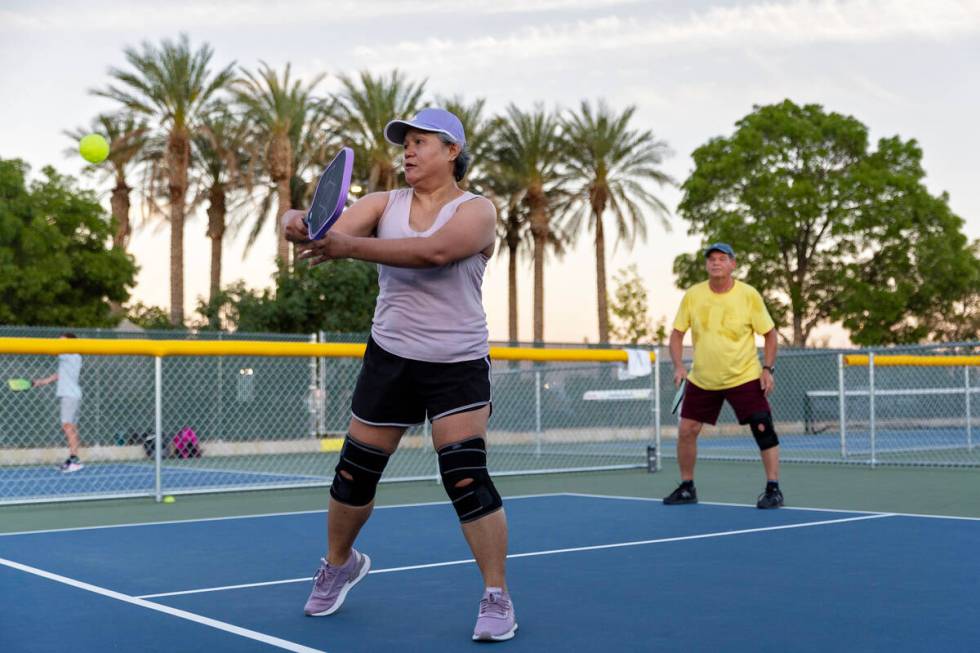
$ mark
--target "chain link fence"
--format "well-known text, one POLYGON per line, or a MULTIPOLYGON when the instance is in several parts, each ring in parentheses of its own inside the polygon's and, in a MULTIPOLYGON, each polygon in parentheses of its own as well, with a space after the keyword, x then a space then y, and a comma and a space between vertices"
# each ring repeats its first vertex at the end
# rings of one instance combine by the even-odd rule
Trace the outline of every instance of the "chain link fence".
MULTIPOLYGON (((777 360, 776 389, 769 398, 780 443, 780 456, 782 461, 874 465, 980 466, 980 451, 976 445, 980 415, 980 376, 976 359, 951 365, 934 365, 953 356, 978 356, 980 343, 973 342, 873 350, 782 350, 777 360), (848 363, 848 359, 863 354, 879 360, 875 365, 848 363), (898 354, 912 357, 900 364, 880 364, 898 354)), ((705 426, 699 439, 699 460, 759 460, 758 450, 747 426, 739 425, 727 403, 716 426, 705 426)), ((674 458, 678 417, 668 413, 663 416, 663 456, 674 458)), ((670 380, 673 370, 668 361, 661 361, 661 377, 670 380)), ((672 390, 668 381, 661 389, 661 405, 670 400, 672 390)))
MULTIPOLYGON (((24 391, 0 390, 0 503, 329 485, 350 417, 351 396, 360 366, 360 359, 245 356, 84 356, 81 375, 82 399, 79 421, 84 469, 64 474, 57 467, 67 454, 54 385, 24 391)), ((844 351, 782 351, 778 360, 777 387, 771 401, 784 461, 860 464, 980 465, 976 413, 980 411, 980 376, 975 365, 847 365, 844 351)), ((543 363, 500 360, 493 363, 493 409, 489 437, 491 471, 496 475, 645 467, 659 468, 660 457, 676 457, 677 416, 670 414, 673 371, 665 351, 648 376, 630 377, 621 363, 543 363)), ((698 443, 700 459, 758 461, 758 451, 747 427, 738 424, 727 405, 717 426, 705 428, 698 443)), ((438 467, 426 424, 408 430, 386 471, 385 481, 438 479, 438 467)), ((365 334, 282 335, 161 332, 126 333, 77 330, 80 338, 174 338, 342 342, 364 342, 365 334)), ((57 371, 56 356, 0 355, 0 379, 38 379, 57 371)), ((931 357, 980 354, 980 343, 886 351, 931 357)), ((0 328, 0 336, 57 337, 59 330, 0 328)))

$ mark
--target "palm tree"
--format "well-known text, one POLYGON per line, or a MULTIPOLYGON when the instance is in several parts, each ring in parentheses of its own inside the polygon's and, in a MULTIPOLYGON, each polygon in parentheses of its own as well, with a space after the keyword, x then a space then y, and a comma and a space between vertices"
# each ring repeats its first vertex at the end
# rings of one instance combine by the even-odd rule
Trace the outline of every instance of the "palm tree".
POLYGON ((617 244, 622 240, 630 249, 638 238, 644 242, 647 234, 646 221, 641 205, 648 207, 659 220, 664 230, 669 231, 669 210, 663 202, 644 187, 643 182, 654 182, 662 186, 675 183, 660 167, 670 152, 665 142, 656 139, 650 130, 638 131, 630 125, 637 107, 631 106, 618 115, 601 100, 594 109, 587 101, 582 101, 579 113, 570 113, 563 119, 563 137, 569 145, 565 177, 570 200, 563 208, 569 220, 566 226, 569 233, 578 233, 584 223, 594 235, 596 266, 599 342, 609 342, 608 296, 607 292, 604 214, 611 208, 617 244))
MULTIPOLYGON (((261 62, 257 75, 243 69, 243 78, 236 84, 235 97, 243 108, 252 128, 252 137, 263 154, 256 162, 261 164, 275 189, 277 200, 276 219, 274 225, 277 235, 277 255, 281 265, 289 266, 289 246, 279 226, 282 215, 293 206, 291 184, 296 173, 295 162, 295 149, 302 138, 308 122, 322 124, 328 114, 329 103, 313 95, 315 88, 326 75, 318 75, 304 85, 301 80, 291 80, 291 66, 287 63, 281 77, 267 63, 261 62)), ((262 211, 249 240, 251 244, 265 223, 268 212, 262 211)))
POLYGON ((228 106, 217 102, 202 120, 201 128, 192 139, 195 157, 195 166, 199 179, 199 196, 195 199, 195 204, 206 199, 208 220, 207 235, 211 241, 211 256, 209 300, 213 302, 220 291, 223 245, 223 240, 227 227, 227 215, 229 211, 229 194, 241 189, 251 192, 251 180, 248 175, 249 151, 248 124, 239 116, 232 113, 228 106))
MULTIPOLYGON (((508 274, 508 339, 515 343, 519 341, 518 328, 518 264, 521 259, 534 260, 534 238, 530 228, 529 211, 523 191, 509 184, 506 173, 502 172, 494 178, 493 186, 482 186, 481 191, 497 208, 497 250, 507 250, 508 274)), ((566 234, 556 228, 554 222, 549 222, 549 231, 546 241, 545 262, 549 253, 561 259, 566 252, 569 240, 566 234)))
POLYGON ((469 103, 459 95, 449 98, 437 98, 437 104, 456 115, 462 123, 466 137, 466 146, 472 160, 466 176, 459 184, 464 190, 472 187, 479 193, 486 185, 483 172, 489 162, 496 130, 499 125, 499 119, 495 117, 488 118, 484 116, 485 100, 481 97, 469 103))
POLYGON ((207 43, 193 51, 187 34, 182 34, 176 43, 166 38, 158 47, 144 41, 141 50, 129 47, 123 51, 132 71, 111 67, 108 74, 116 81, 103 90, 93 90, 94 94, 117 101, 130 111, 146 116, 153 124, 159 124, 166 136, 164 162, 169 198, 171 241, 170 318, 174 325, 184 324, 184 290, 183 241, 192 135, 198 127, 200 115, 219 91, 227 87, 233 77, 234 63, 214 73, 210 67, 214 51, 207 43))
MULTIPOLYGON (((114 182, 110 198, 110 205, 115 227, 113 234, 113 249, 126 250, 132 231, 130 217, 130 193, 132 188, 128 183, 128 177, 132 166, 139 163, 148 141, 149 129, 146 122, 130 112, 98 115, 92 122, 90 129, 79 128, 65 132, 67 136, 76 142, 88 133, 97 133, 103 136, 111 146, 107 160, 109 167, 108 171, 101 164, 86 166, 90 171, 101 170, 107 172, 107 176, 111 176, 114 182)), ((77 151, 72 147, 72 154, 77 151)))
POLYGON ((563 145, 558 133, 560 123, 557 115, 540 107, 528 113, 511 104, 496 132, 494 158, 523 196, 521 200, 527 207, 529 226, 534 244, 534 282, 533 337, 535 341, 544 341, 544 266, 549 239, 556 231, 551 222, 554 215, 553 208, 561 189, 559 167, 563 157, 563 145))
POLYGON ((368 72, 361 72, 356 80, 347 76, 340 76, 342 89, 339 95, 340 113, 338 120, 338 130, 345 142, 351 143, 355 151, 355 171, 357 178, 363 181, 367 192, 394 189, 398 182, 397 164, 400 151, 385 140, 383 134, 384 126, 392 119, 410 117, 420 109, 425 82, 415 83, 408 81, 397 69, 386 77, 382 75, 375 77, 368 72))

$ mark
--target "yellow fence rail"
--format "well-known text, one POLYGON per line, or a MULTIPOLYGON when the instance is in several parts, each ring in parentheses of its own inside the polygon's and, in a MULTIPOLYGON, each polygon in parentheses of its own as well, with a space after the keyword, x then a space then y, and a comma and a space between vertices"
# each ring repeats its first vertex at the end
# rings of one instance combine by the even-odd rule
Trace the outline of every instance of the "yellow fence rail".
MULTIPOLYGON (((874 360, 875 367, 897 367, 901 366, 922 367, 976 366, 980 365, 980 356, 932 356, 910 355, 875 355, 874 360)), ((848 366, 868 366, 871 358, 867 355, 844 355, 844 363, 848 366)))
MULTIPOLYGON (((157 340, 58 339, 26 338, 0 338, 0 354, 41 355, 55 355, 67 353, 114 356, 129 355, 160 357, 179 356, 240 356, 358 358, 363 356, 365 345, 356 343, 306 343, 263 341, 157 340)), ((548 362, 625 362, 629 359, 626 351, 617 349, 552 349, 516 347, 492 347, 490 354, 494 360, 518 360, 548 362)), ((651 362, 656 360, 655 351, 649 353, 651 362)))

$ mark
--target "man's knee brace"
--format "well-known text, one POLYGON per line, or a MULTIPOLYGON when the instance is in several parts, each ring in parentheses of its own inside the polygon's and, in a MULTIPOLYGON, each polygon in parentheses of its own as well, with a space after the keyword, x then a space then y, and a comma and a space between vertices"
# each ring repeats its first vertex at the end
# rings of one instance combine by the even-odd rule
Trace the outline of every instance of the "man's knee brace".
POLYGON ((482 437, 474 437, 438 449, 439 467, 445 489, 462 523, 473 521, 494 512, 502 507, 502 501, 487 471, 486 447, 482 437))
POLYGON ((335 469, 336 473, 331 486, 330 494, 337 502, 356 507, 368 505, 374 499, 377 487, 390 455, 379 449, 356 441, 348 434, 341 449, 339 461, 335 469))
POLYGON ((759 448, 762 451, 778 446, 779 442, 774 427, 771 414, 770 412, 759 412, 751 415, 748 420, 748 423, 759 448))

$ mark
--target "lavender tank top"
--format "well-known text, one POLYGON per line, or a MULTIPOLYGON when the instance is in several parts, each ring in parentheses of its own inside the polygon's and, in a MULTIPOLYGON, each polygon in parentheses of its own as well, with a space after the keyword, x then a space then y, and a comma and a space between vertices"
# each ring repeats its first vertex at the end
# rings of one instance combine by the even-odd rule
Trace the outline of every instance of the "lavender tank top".
MULTIPOLYGON (((482 302, 482 283, 488 257, 479 252, 469 257, 438 268, 404 268, 379 264, 379 292, 371 332, 372 338, 383 349, 404 358, 430 362, 449 363, 485 358, 489 353, 487 320, 482 302)), ((408 223, 413 192, 411 188, 390 191, 387 205, 377 227, 377 237, 384 239, 423 238, 431 236, 452 219, 461 204, 479 196, 467 192, 443 206, 431 227, 423 232, 414 231, 408 223)))

